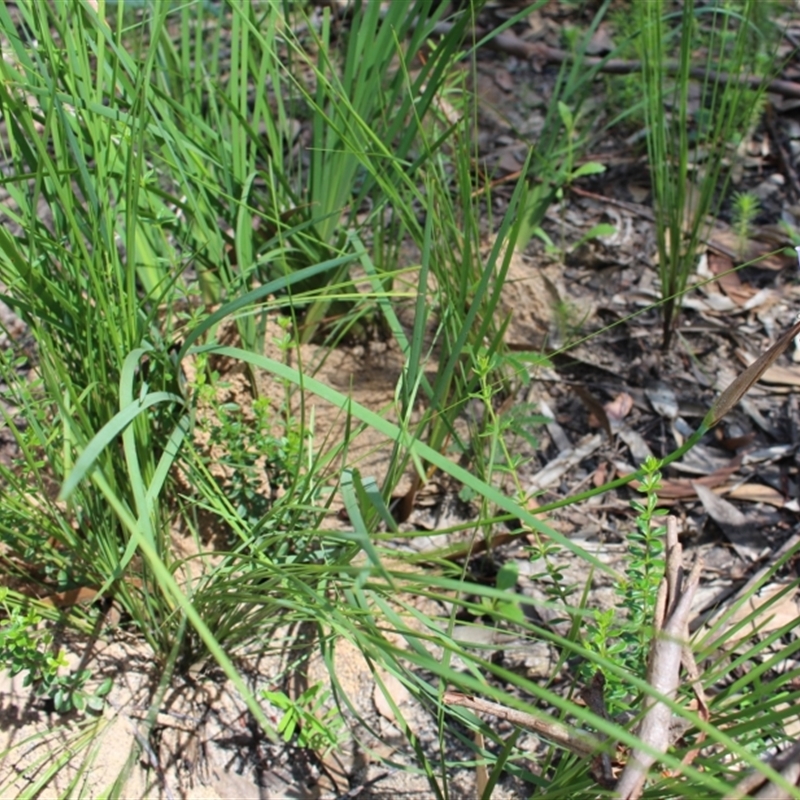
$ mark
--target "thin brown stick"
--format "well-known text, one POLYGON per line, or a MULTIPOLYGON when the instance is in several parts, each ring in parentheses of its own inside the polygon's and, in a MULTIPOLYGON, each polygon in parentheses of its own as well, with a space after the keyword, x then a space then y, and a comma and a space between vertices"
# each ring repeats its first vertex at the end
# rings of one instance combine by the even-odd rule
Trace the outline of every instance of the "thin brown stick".
MULTIPOLYGON (((700 672, 695 660, 693 650, 687 645, 682 648, 682 663, 688 679, 694 691, 698 707, 698 716, 707 723, 710 719, 710 710, 701 679, 700 672)), ((682 764, 689 765, 693 763, 701 751, 701 746, 707 737, 706 731, 700 731, 696 738, 694 747, 686 753, 682 759, 682 764)))
POLYGON ((167 800, 176 800, 175 794, 171 789, 169 781, 155 751, 151 745, 149 740, 149 736, 142 733, 139 727, 129 715, 124 711, 120 705, 108 697, 107 701, 112 707, 119 717, 125 720, 137 742, 146 756, 151 766, 159 777, 162 783, 163 789, 167 800))
MULTIPOLYGON (((743 778, 729 794, 725 796, 724 800, 738 800, 751 796, 770 798, 777 798, 790 797, 782 787, 778 787, 771 782, 767 784, 767 777, 757 769, 743 778), (762 787, 758 795, 753 794, 762 787)), ((769 759, 766 763, 779 772, 791 783, 797 783, 798 771, 797 765, 800 761, 800 742, 797 742, 788 749, 769 759)))
POLYGON ((442 699, 445 704, 458 705, 480 713, 490 714, 498 718, 503 719, 540 734, 557 744, 581 756, 590 756, 603 749, 603 742, 591 734, 571 727, 555 720, 545 719, 480 698, 453 691, 446 691, 442 699))
MULTIPOLYGON (((539 43, 529 43, 510 32, 503 32, 487 40, 484 45, 490 49, 533 61, 538 64, 549 63, 561 64, 574 58, 573 54, 539 43)), ((800 98, 800 83, 778 79, 767 81, 756 75, 734 75, 698 67, 689 69, 690 76, 697 79, 706 79, 723 83, 736 83, 757 89, 763 86, 769 92, 786 97, 800 98)), ((597 67, 598 71, 611 74, 630 74, 641 71, 642 65, 638 60, 607 59, 593 56, 584 56, 581 63, 587 69, 597 67)), ((677 73, 680 67, 677 61, 666 61, 664 67, 667 72, 677 73)), ((446 34, 452 27, 452 23, 437 23, 435 30, 440 34, 446 34)), ((475 28, 474 35, 475 39, 483 39, 492 33, 475 28)))

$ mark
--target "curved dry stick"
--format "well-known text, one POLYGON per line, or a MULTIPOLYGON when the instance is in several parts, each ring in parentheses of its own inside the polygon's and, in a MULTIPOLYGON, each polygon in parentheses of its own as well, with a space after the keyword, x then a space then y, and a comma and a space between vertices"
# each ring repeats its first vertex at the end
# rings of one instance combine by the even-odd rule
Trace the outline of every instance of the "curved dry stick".
MULTIPOLYGON (((783 787, 779 787, 772 782, 766 782, 766 777, 757 770, 752 772, 742 779, 730 793, 725 796, 724 800, 740 800, 749 796, 773 800, 790 800, 791 796, 783 787), (753 793, 760 788, 757 794, 753 793)), ((800 776, 800 742, 796 742, 793 746, 770 759, 766 763, 779 772, 791 785, 796 785, 800 776)))
POLYGON ((457 705, 482 713, 487 713, 540 734, 555 743, 581 756, 590 756, 603 749, 605 743, 594 735, 574 728, 556 720, 545 719, 499 704, 459 692, 447 690, 443 696, 443 702, 448 705, 457 705))

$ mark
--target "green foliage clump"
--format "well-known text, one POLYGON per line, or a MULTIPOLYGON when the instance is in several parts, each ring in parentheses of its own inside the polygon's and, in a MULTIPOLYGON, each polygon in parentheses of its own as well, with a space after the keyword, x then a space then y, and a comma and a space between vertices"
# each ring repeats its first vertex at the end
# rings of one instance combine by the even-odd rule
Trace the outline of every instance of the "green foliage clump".
POLYGON ((276 411, 268 397, 256 397, 246 409, 238 403, 218 399, 229 388, 216 371, 209 372, 207 359, 202 354, 198 359, 197 377, 193 386, 200 409, 198 430, 205 434, 205 441, 197 455, 206 475, 213 478, 217 491, 223 496, 245 528, 254 531, 287 530, 300 524, 312 527, 313 514, 311 508, 299 514, 290 514, 280 501, 284 498, 292 508, 304 504, 313 505, 318 493, 316 480, 309 469, 309 452, 311 433, 301 422, 282 410, 276 411))
POLYGON ((307 748, 323 755, 340 745, 346 730, 345 723, 337 706, 325 707, 331 699, 331 694, 320 682, 306 689, 295 701, 288 697, 284 692, 264 690, 262 694, 265 699, 282 711, 283 715, 277 726, 277 731, 287 743, 294 741, 300 748, 307 748))
POLYGON ((252 404, 252 414, 245 414, 241 406, 235 403, 224 403, 213 406, 214 415, 204 424, 209 434, 209 444, 220 456, 206 456, 208 464, 213 464, 223 472, 225 478, 218 478, 219 486, 241 519, 253 526, 267 514, 278 496, 292 485, 295 479, 292 470, 297 468, 296 453, 292 452, 299 444, 299 435, 279 436, 272 433, 273 420, 269 412, 269 402, 261 397, 252 404))
POLYGON ((5 618, 0 624, 0 668, 4 668, 13 676, 24 672, 23 687, 31 686, 38 696, 50 698, 57 713, 67 713, 73 710, 82 711, 88 709, 98 712, 102 710, 105 697, 112 688, 112 680, 108 678, 93 692, 87 691, 85 687, 92 674, 90 670, 82 669, 72 673, 60 674, 60 669, 68 666, 64 650, 53 653, 53 637, 51 632, 42 626, 43 618, 35 610, 28 608, 23 612, 17 604, 9 602, 9 589, 0 586, 0 605, 5 618))
POLYGON ((659 272, 663 301, 663 347, 669 347, 675 322, 695 264, 696 249, 706 230, 708 215, 719 209, 730 180, 731 149, 748 131, 755 114, 762 108, 760 100, 766 84, 766 75, 756 90, 728 76, 758 75, 753 35, 758 14, 756 0, 745 0, 735 12, 727 4, 720 7, 695 6, 694 0, 684 3, 677 17, 680 25, 674 26, 665 0, 635 6, 643 28, 637 40, 641 61, 647 141, 655 217, 659 272), (699 68, 695 65, 698 48, 702 55, 699 68), (693 97, 692 86, 699 85, 699 97, 693 97), (677 51, 677 60, 670 58, 677 51))
MULTIPOLYGON (((670 59, 678 58, 681 47, 688 47, 681 37, 689 35, 688 45, 698 68, 707 63, 718 72, 726 72, 733 67, 739 70, 737 48, 741 37, 745 57, 753 75, 769 75, 774 69, 774 48, 780 37, 780 31, 774 20, 781 11, 781 2, 756 2, 751 4, 737 0, 720 4, 716 11, 710 6, 697 9, 689 27, 682 30, 679 24, 667 29, 664 56, 670 59), (707 20, 716 13, 736 16, 745 13, 749 16, 742 26, 741 36, 737 25, 719 26, 717 19, 707 20)), ((738 142, 760 115, 765 101, 763 92, 749 87, 736 87, 741 94, 741 102, 730 128, 733 139, 721 143, 715 134, 714 119, 723 109, 724 86, 721 91, 703 92, 698 106, 691 115, 690 141, 697 146, 716 146, 738 142)), ((604 78, 609 109, 614 114, 612 123, 633 134, 646 127, 645 100, 642 95, 642 77, 638 71, 625 74, 606 74, 604 78)), ((639 56, 642 33, 647 24, 641 13, 642 9, 616 8, 609 11, 608 20, 617 41, 616 57, 633 60, 639 56)), ((680 18, 678 3, 662 3, 663 15, 669 15, 670 22, 680 18)))
MULTIPOLYGON (((593 652, 621 667, 636 678, 645 679, 649 650, 653 635, 654 613, 658 588, 664 574, 665 562, 663 557, 666 526, 654 524, 658 518, 666 515, 667 510, 657 508, 661 477, 659 460, 649 457, 642 466, 644 473, 639 491, 645 495, 643 502, 633 500, 631 504, 636 513, 636 529, 628 534, 628 553, 625 568, 625 577, 616 587, 618 601, 616 607, 596 612, 593 621, 587 625, 584 644, 593 652)), ((600 664, 599 669, 604 675, 609 713, 632 710, 634 698, 630 689, 617 674, 607 670, 600 664)), ((584 677, 588 679, 597 667, 587 664, 584 669, 584 677)))
MULTIPOLYGON (((520 385, 525 386, 530 384, 529 367, 531 362, 543 365, 547 360, 532 353, 506 354, 480 347, 473 352, 470 348, 471 365, 476 388, 470 394, 471 399, 478 402, 483 411, 481 418, 471 424, 472 456, 479 473, 490 482, 494 474, 503 474, 513 481, 520 496, 525 495, 518 479, 520 469, 524 464, 524 457, 513 452, 512 442, 522 440, 535 450, 537 442, 534 432, 535 428, 546 422, 546 418, 536 412, 532 403, 504 403, 500 409, 495 408, 495 397, 499 389, 504 388, 507 393, 517 392, 520 385), (505 376, 505 388, 495 382, 498 375, 505 376)), ((461 499, 470 500, 469 494, 464 493, 461 499)))
POLYGON ((0 587, 0 601, 5 617, 0 630, 0 664, 4 665, 12 676, 24 672, 23 686, 35 684, 48 686, 56 679, 59 667, 67 666, 63 650, 56 655, 51 654, 53 639, 51 632, 39 628, 43 618, 30 608, 24 614, 18 607, 9 605, 7 601, 9 590, 5 587, 0 587))
MULTIPOLYGON (((580 60, 611 2, 601 3, 585 36, 568 35, 577 56, 563 66, 546 121, 499 225, 483 225, 493 186, 477 170, 476 111, 455 79, 479 2, 454 13, 449 33, 439 34, 446 3, 356 3, 342 17, 327 6, 314 21, 304 17, 305 4, 262 2, 221 4, 210 21, 208 2, 152 3, 110 22, 101 3, 43 3, 21 0, 0 10, 6 59, 0 60, 6 225, 0 226, 0 274, 6 299, 28 326, 39 356, 37 391, 8 379, 23 423, 9 425, 22 452, 20 474, 0 463, 6 507, 0 521, 4 561, 48 584, 104 586, 154 653, 153 714, 175 674, 214 658, 266 733, 321 750, 338 744, 338 720, 319 685, 297 699, 266 695, 284 714, 277 732, 241 674, 239 657, 255 650, 288 653, 297 642, 274 633, 311 629, 304 642, 351 641, 375 667, 398 677, 437 718, 439 749, 422 746, 413 720, 396 718, 436 796, 446 796, 453 758, 444 748, 454 724, 485 738, 472 764, 491 765, 490 785, 507 769, 555 796, 589 791, 589 759, 564 758, 556 743, 532 777, 511 736, 444 701, 445 688, 491 696, 510 707, 557 710, 581 724, 626 733, 536 681, 506 669, 451 634, 461 611, 478 612, 499 626, 560 648, 562 661, 585 651, 575 626, 572 638, 557 637, 530 617, 512 563, 499 570, 496 587, 469 584, 445 551, 413 549, 391 512, 394 491, 412 467, 420 482, 437 469, 481 500, 479 521, 468 522, 489 541, 497 524, 509 522, 535 539, 549 602, 565 620, 582 617, 554 551, 607 570, 602 561, 546 523, 541 513, 621 485, 620 481, 531 511, 511 435, 535 444, 536 412, 524 404, 497 407, 498 394, 511 397, 537 355, 506 353, 507 316, 497 311, 515 247, 537 234, 548 208, 564 199, 571 183, 602 168, 581 162, 596 73, 580 60), (329 344, 353 324, 364 305, 377 309, 404 360, 390 417, 316 378, 307 361, 265 357, 265 322, 278 305, 287 314, 285 351, 336 320, 329 344), (218 378, 201 363, 214 352, 296 390, 303 410, 311 394, 340 410, 347 423, 343 438, 315 457, 307 415, 296 421, 256 399, 252 410, 220 400, 218 378), (384 483, 359 475, 350 443, 366 428, 392 443, 384 483), (319 486, 343 499, 346 515, 335 528, 322 525, 319 486), (223 320, 235 321, 242 347, 228 347, 213 338, 223 320), (465 443, 459 420, 475 405, 485 410, 465 443), (221 521, 230 537, 216 549, 205 534, 221 521), (193 360, 200 367, 197 385, 188 387, 180 368, 193 360), (194 536, 188 553, 176 546, 175 529, 194 536), (413 324, 398 316, 398 304, 414 302, 413 324), (469 458, 469 469, 449 458, 450 446, 469 458), (433 615, 416 603, 421 598, 437 603, 433 615), (420 255, 417 267, 409 266, 405 248, 420 255), (415 269, 408 292, 397 287, 415 269), (14 13, 33 36, 23 38, 14 13), (487 253, 486 226, 495 234, 487 253)), ((618 609, 597 617, 585 641, 601 667, 620 654, 630 674, 641 676, 651 633, 652 597, 659 566, 657 514, 649 496, 641 505, 618 609)), ((110 682, 90 693, 87 669, 60 676, 63 662, 38 616, 9 603, 0 643, 3 660, 64 710, 100 707, 110 682)), ((674 794, 723 797, 728 751, 702 774, 666 753, 663 762, 684 783, 674 794)), ((621 680, 612 696, 617 708, 632 706, 621 680)), ((574 326, 568 306, 558 310, 566 337, 574 326)), ((643 477, 654 495, 656 468, 643 477)), ((337 703, 343 693, 329 662, 337 703)), ((430 541, 451 531, 425 531, 430 541)))

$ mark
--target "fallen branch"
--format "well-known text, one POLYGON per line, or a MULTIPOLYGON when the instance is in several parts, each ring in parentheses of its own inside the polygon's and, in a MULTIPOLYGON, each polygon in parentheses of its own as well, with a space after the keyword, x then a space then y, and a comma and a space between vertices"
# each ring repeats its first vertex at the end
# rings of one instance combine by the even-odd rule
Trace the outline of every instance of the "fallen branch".
MULTIPOLYGON (((768 783, 765 775, 757 770, 744 777, 729 794, 725 796, 724 800, 739 800, 750 796, 772 800, 790 800, 793 795, 782 786, 778 786, 772 780, 768 783), (754 793, 758 790, 758 795, 754 793)), ((795 743, 791 748, 778 754, 766 762, 770 766, 781 774, 784 779, 791 785, 796 786, 800 780, 800 743, 795 743)))
POLYGON ((442 699, 445 704, 461 706, 477 712, 490 714, 496 717, 513 723, 542 735, 553 742, 581 756, 591 756, 603 749, 604 743, 594 735, 576 729, 557 721, 545 719, 480 698, 453 691, 446 691, 442 699))
MULTIPOLYGON (((490 49, 531 61, 538 66, 547 63, 561 64, 574 58, 573 54, 539 43, 529 43, 512 33, 505 32, 494 35, 490 32, 475 29, 474 36, 482 45, 490 49)), ((736 83, 756 89, 765 87, 767 91, 786 97, 800 98, 800 83, 778 79, 767 81, 756 75, 735 75, 698 67, 690 69, 690 76, 696 79, 718 81, 724 84, 736 83)), ((637 60, 610 59, 592 56, 584 56, 581 63, 587 69, 596 68, 601 72, 612 74, 629 74, 641 71, 642 63, 637 60)), ((434 27, 437 34, 446 34, 453 27, 452 23, 441 22, 434 27)), ((663 67, 670 73, 677 73, 680 67, 677 61, 666 61, 663 67)))

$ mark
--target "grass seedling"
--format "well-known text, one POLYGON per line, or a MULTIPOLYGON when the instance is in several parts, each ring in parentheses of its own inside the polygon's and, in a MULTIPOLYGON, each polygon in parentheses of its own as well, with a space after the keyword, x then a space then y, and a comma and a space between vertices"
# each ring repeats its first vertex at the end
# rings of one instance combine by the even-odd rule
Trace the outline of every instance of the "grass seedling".
POLYGON ((737 248, 739 257, 744 259, 753 230, 753 223, 760 210, 759 199, 752 192, 736 192, 733 197, 732 218, 732 226, 737 238, 737 248))
MULTIPOLYGON (((565 189, 574 181, 583 176, 604 172, 604 166, 596 162, 589 162, 575 166, 586 142, 577 125, 584 103, 590 94, 593 81, 597 73, 597 67, 586 69, 583 59, 592 36, 604 18, 610 4, 606 0, 598 9, 589 28, 580 38, 573 36, 572 47, 575 57, 563 66, 559 74, 551 104, 548 108, 542 133, 532 146, 530 163, 525 166, 525 172, 532 180, 524 203, 523 222, 517 244, 523 249, 534 235, 542 238, 549 247, 553 247, 552 241, 542 229, 541 224, 549 208, 563 198, 565 189)), ((563 252, 564 246, 563 238, 560 246, 563 252)))

